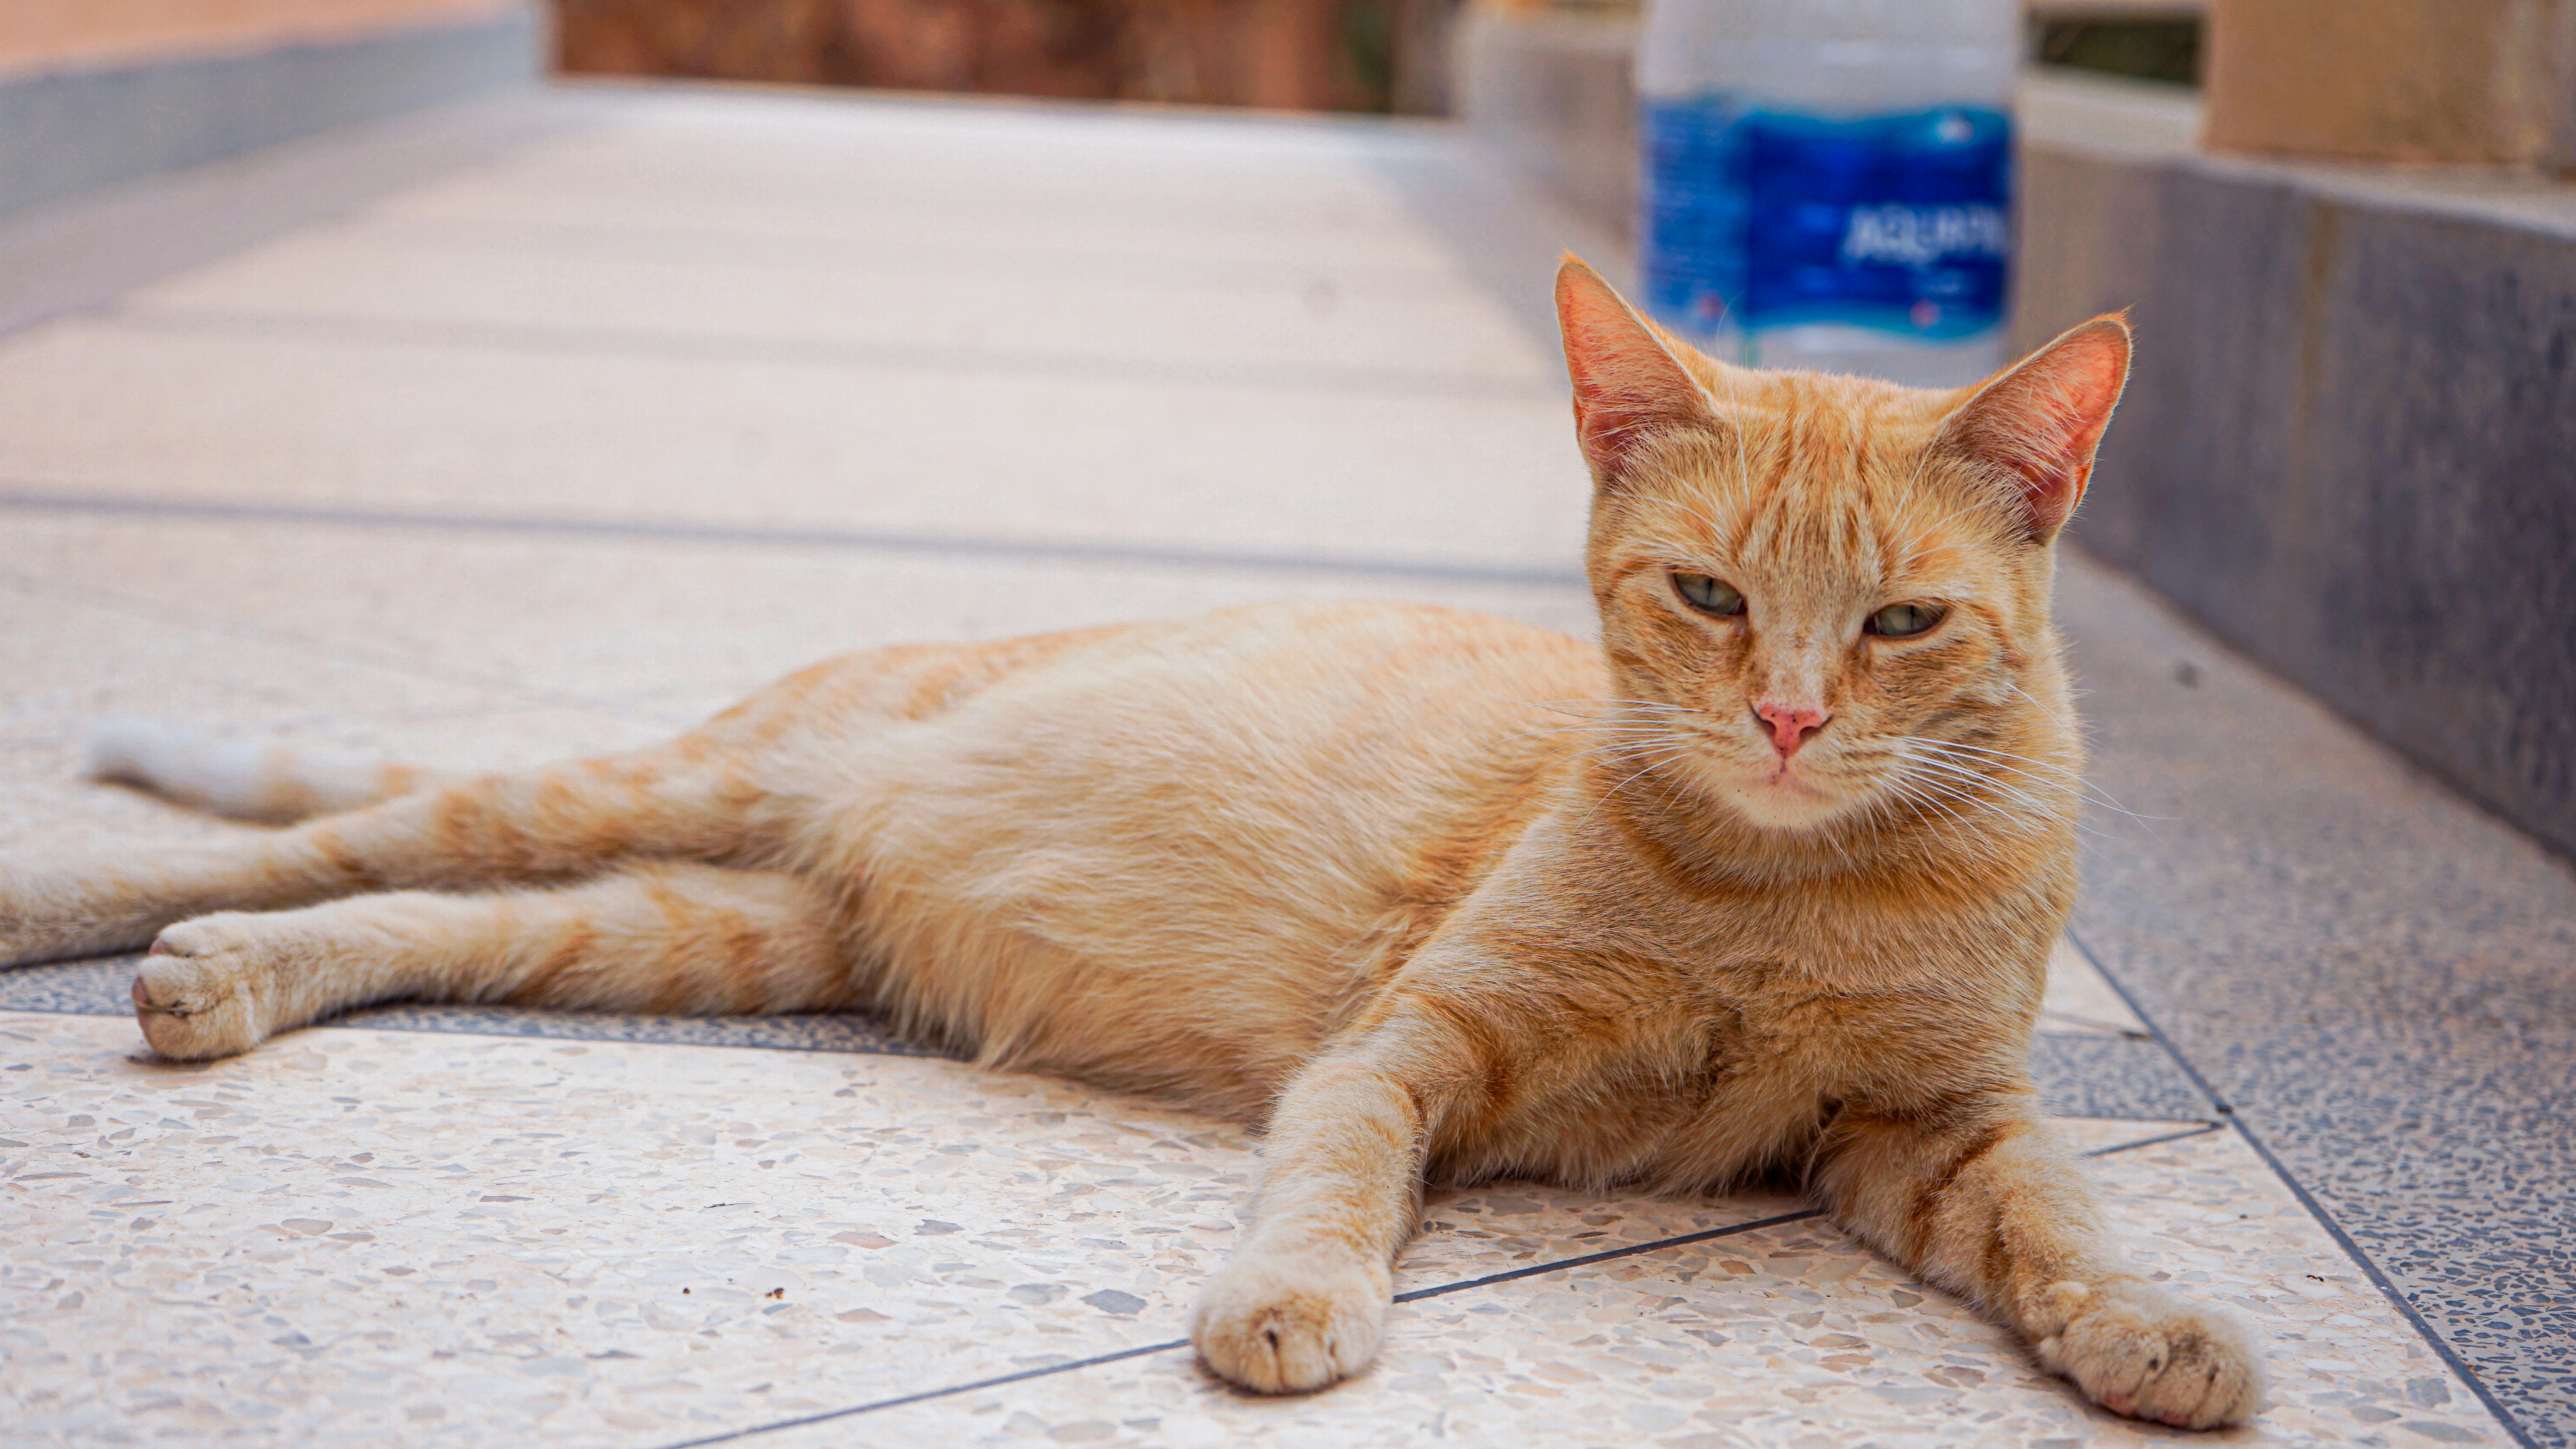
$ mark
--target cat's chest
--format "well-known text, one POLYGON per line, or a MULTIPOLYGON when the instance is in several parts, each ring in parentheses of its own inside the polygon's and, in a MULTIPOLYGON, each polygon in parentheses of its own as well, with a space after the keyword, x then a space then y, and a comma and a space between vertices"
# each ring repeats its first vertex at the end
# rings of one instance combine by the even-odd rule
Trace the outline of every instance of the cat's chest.
POLYGON ((1667 1112, 1686 1120, 1739 1113, 1802 1114, 1812 1105, 1850 1095, 1862 1081, 1880 1073, 1889 1060, 1923 1048, 1906 1025, 1891 1020, 1874 1002, 1849 997, 1811 993, 1792 997, 1758 995, 1705 999, 1692 1003, 1684 1029, 1644 1034, 1616 1073, 1630 1082, 1666 1084, 1658 1093, 1667 1112))
POLYGON ((1963 1063, 1988 1059, 2035 1000, 2037 976, 2021 963, 2028 954, 2005 922, 1962 913, 1928 916, 1829 908, 1834 902, 1767 903, 1772 908, 1694 931, 1667 921, 1667 1003, 1693 1024, 1690 1037, 1647 1034, 1637 1043, 1645 1052, 1685 1052, 1715 1107, 1746 1093, 1765 1100, 1807 1094, 1834 1101, 1953 1072, 1963 1063))
POLYGON ((1630 1098, 1637 1150, 1663 1162, 1651 1175, 1722 1175, 1802 1141, 1846 1103, 1938 1094, 1976 1074, 2004 1029, 1996 1015, 1973 1004, 1919 992, 1807 990, 1717 994, 1694 1003, 1683 1028, 1644 1035, 1608 1074, 1630 1098))
POLYGON ((1739 1177, 1794 1157, 1829 1117, 1862 1047, 1845 1014, 1808 1005, 1709 1001, 1656 1018, 1635 1018, 1626 1040, 1572 1045, 1525 1063, 1509 1112, 1485 1119, 1449 1152, 1447 1171, 1465 1177, 1528 1174, 1584 1187, 1628 1183, 1685 1191, 1739 1177))

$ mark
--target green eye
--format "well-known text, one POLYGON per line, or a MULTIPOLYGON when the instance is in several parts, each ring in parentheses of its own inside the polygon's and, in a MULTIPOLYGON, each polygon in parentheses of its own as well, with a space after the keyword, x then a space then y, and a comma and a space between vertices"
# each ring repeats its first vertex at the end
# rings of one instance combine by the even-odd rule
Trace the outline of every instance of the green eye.
POLYGON ((1918 635, 1930 629, 1944 617, 1945 611, 1937 605, 1908 602, 1888 606, 1871 615, 1866 625, 1867 632, 1890 638, 1900 638, 1918 635))
POLYGON ((1739 591, 1722 581, 1706 575, 1677 572, 1671 576, 1677 590, 1690 606, 1704 613, 1719 617, 1733 617, 1744 613, 1745 600, 1739 591))

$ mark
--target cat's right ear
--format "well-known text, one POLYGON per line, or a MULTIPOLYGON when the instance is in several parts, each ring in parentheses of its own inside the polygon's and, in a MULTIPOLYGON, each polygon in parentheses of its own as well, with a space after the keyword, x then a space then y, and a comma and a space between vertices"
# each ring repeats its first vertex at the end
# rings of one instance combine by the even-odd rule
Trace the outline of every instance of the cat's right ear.
POLYGON ((1714 428, 1717 424, 1704 391, 1655 331, 1591 268, 1569 252, 1562 261, 1556 284, 1556 300, 1571 382, 1579 443, 1600 487, 1616 488, 1641 444, 1651 436, 1671 428, 1714 428))

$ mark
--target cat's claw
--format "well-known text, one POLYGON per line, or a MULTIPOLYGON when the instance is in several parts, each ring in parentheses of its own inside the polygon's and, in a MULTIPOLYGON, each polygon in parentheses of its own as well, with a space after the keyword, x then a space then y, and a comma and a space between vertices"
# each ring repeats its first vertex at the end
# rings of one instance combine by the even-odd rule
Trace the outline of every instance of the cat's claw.
POLYGON ((261 958, 251 932, 240 928, 238 915, 215 915, 179 923, 160 932, 136 977, 131 992, 140 1029, 155 1052, 173 1060, 204 1060, 237 1054, 257 1045, 270 1033, 265 988, 270 968, 261 958))
POLYGON ((1264 1393, 1293 1393, 1320 1389, 1360 1371, 1375 1355, 1392 1284, 1385 1268, 1362 1264, 1327 1264, 1248 1256, 1227 1264, 1204 1289, 1193 1318, 1192 1340, 1211 1371, 1239 1386, 1264 1393))
POLYGON ((2229 1315, 2183 1302, 2147 1284, 2119 1281, 2082 1290, 2081 1304, 2063 1330, 2038 1344, 2039 1360, 2114 1413, 2182 1428, 2203 1429, 2245 1422, 2262 1407, 2261 1361, 2244 1328, 2229 1315))

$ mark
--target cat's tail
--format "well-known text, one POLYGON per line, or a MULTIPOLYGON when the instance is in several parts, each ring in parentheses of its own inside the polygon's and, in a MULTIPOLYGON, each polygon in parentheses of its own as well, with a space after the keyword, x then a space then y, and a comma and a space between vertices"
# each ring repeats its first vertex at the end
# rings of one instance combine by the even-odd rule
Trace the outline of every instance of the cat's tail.
POLYGON ((131 718, 113 718, 98 723, 89 739, 83 768, 88 779, 132 785, 209 813, 250 821, 281 823, 357 808, 446 782, 448 777, 415 767, 249 739, 230 738, 183 726, 131 718))

